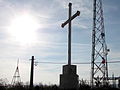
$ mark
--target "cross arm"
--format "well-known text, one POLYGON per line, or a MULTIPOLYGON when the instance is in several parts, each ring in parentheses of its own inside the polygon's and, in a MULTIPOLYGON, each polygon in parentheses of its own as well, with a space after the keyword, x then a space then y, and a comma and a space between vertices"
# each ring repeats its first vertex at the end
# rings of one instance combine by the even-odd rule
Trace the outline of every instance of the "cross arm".
POLYGON ((73 16, 63 23, 62 23, 61 27, 64 28, 64 26, 74 19, 76 17, 80 15, 80 11, 77 11, 73 16))

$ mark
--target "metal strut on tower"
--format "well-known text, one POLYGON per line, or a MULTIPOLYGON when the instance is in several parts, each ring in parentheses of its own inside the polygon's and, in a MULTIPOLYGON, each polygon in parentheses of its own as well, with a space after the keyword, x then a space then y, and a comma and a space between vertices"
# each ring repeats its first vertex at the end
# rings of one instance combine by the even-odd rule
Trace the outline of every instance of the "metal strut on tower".
POLYGON ((17 62, 17 67, 15 71, 14 75, 12 79, 11 85, 15 86, 16 85, 20 85, 21 84, 21 80, 19 70, 19 58, 17 62))
POLYGON ((93 23, 92 38, 92 50, 91 65, 91 86, 94 87, 95 85, 99 87, 102 86, 107 85, 108 83, 108 69, 107 60, 107 56, 109 49, 107 49, 107 46, 105 40, 105 36, 104 21, 103 15, 102 0, 93 0, 93 23), (97 63, 97 62, 101 62, 102 63, 97 63))

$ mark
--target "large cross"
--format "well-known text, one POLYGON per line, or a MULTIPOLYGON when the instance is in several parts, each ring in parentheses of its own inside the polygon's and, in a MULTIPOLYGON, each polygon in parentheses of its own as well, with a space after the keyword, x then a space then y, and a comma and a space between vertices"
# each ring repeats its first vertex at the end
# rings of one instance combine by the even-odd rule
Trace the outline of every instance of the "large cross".
POLYGON ((69 5, 69 16, 68 20, 63 23, 62 23, 61 27, 64 28, 64 26, 68 24, 69 25, 68 28, 68 65, 71 65, 71 21, 75 18, 80 15, 80 11, 78 11, 72 16, 71 17, 72 7, 72 3, 69 3, 68 7, 69 5))

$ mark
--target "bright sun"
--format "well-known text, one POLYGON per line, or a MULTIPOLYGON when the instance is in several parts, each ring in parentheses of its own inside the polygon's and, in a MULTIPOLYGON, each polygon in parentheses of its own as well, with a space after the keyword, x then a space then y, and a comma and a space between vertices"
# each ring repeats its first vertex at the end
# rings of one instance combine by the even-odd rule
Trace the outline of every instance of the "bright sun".
POLYGON ((28 44, 29 42, 29 44, 35 41, 36 39, 36 31, 39 27, 39 26, 36 19, 32 16, 28 14, 21 14, 23 15, 19 15, 17 16, 13 19, 9 28, 11 34, 15 39, 17 41, 21 43, 22 44, 28 44))

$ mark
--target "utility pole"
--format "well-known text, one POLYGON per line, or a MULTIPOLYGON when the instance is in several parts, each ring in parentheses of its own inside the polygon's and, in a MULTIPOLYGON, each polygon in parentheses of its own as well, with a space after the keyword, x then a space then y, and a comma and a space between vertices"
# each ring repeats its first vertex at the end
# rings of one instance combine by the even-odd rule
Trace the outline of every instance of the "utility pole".
POLYGON ((35 61, 34 56, 32 56, 31 63, 31 68, 30 81, 30 88, 33 88, 33 82, 34 70, 34 59, 35 61))

